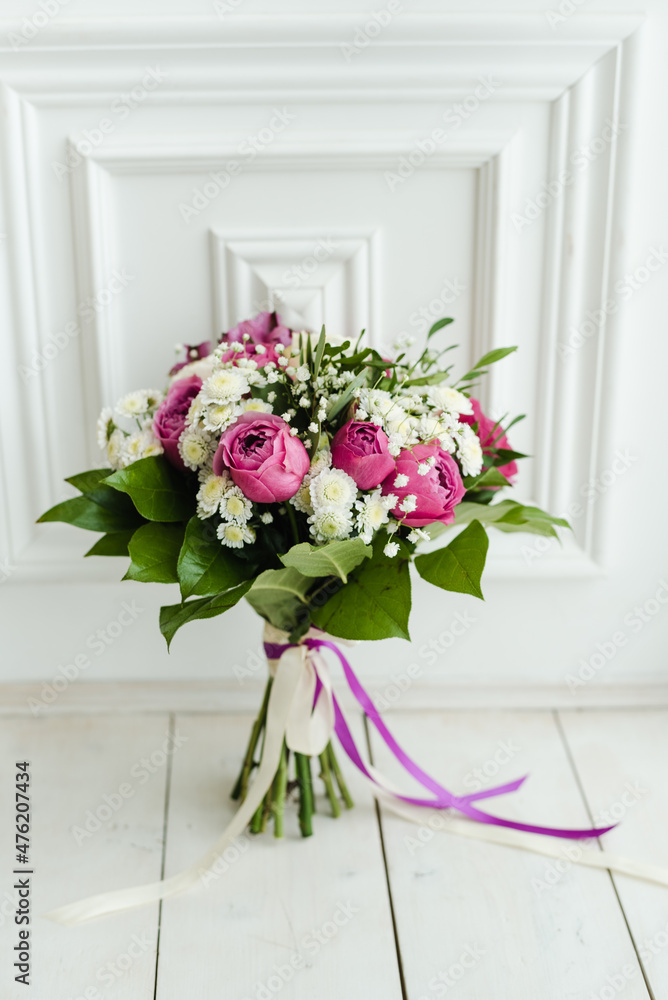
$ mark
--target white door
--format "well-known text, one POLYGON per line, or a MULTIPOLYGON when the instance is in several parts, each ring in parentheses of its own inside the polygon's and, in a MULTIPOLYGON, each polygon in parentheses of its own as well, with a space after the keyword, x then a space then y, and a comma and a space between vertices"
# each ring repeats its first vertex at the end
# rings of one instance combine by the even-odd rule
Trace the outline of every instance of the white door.
POLYGON ((401 332, 420 338, 434 319, 450 315, 460 369, 492 347, 517 344, 521 350, 496 368, 482 398, 492 415, 528 413, 512 434, 513 446, 534 456, 523 464, 517 493, 571 519, 574 532, 561 546, 530 536, 493 536, 485 585, 486 602, 442 593, 416 580, 411 645, 397 641, 356 649, 352 656, 366 677, 409 679, 412 701, 480 686, 536 701, 596 698, 606 686, 659 682, 668 590, 653 527, 663 498, 642 505, 652 429, 634 426, 645 397, 628 386, 653 377, 648 346, 660 351, 659 334, 629 361, 628 343, 647 304, 644 282, 665 283, 661 224, 646 241, 627 226, 643 176, 632 155, 639 66, 648 37, 638 14, 577 14, 551 22, 543 10, 511 15, 417 13, 394 0, 374 12, 247 15, 222 2, 198 17, 109 18, 111 5, 88 0, 85 31, 65 7, 54 16, 18 18, 5 28, 0 70, 3 83, 1 256, 3 364, 0 368, 2 506, 0 522, 2 681, 50 681, 64 673, 80 681, 230 679, 255 658, 260 630, 247 607, 180 633, 169 656, 157 628, 158 605, 178 600, 172 589, 119 583, 122 561, 80 558, 94 538, 62 525, 34 525, 38 513, 70 494, 62 478, 99 463, 93 429, 99 408, 133 387, 160 383, 177 342, 197 343, 270 304, 293 322, 352 336, 365 326, 373 343, 388 346, 401 332))

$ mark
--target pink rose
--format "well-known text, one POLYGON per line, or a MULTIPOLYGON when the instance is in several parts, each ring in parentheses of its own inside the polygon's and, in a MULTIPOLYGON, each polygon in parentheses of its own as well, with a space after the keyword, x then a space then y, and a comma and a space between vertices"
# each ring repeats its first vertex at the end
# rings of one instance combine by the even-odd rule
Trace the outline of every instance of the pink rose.
POLYGON ((179 379, 172 384, 167 393, 154 418, 153 430, 162 445, 165 455, 172 464, 182 470, 186 469, 178 450, 178 441, 184 429, 186 418, 192 402, 202 386, 202 381, 197 375, 179 379))
POLYGON ((196 345, 183 344, 186 355, 186 360, 176 363, 169 372, 169 375, 172 376, 187 365, 207 357, 211 354, 212 349, 210 341, 206 341, 196 345))
POLYGON ((288 500, 296 493, 309 468, 310 462, 307 450, 298 438, 291 436, 288 424, 277 415, 248 411, 241 415, 235 423, 223 433, 213 461, 213 472, 219 476, 227 469, 234 482, 250 500, 263 503, 288 500))
POLYGON ((457 464, 450 454, 436 444, 424 445, 400 452, 396 462, 396 470, 389 475, 382 484, 382 493, 386 495, 392 493, 399 497, 399 502, 391 512, 409 527, 420 527, 439 521, 445 524, 453 523, 455 516, 454 509, 462 500, 465 490, 457 464), (406 514, 399 506, 408 495, 416 498, 416 508, 406 514), (432 456, 436 461, 425 475, 418 473, 418 465, 432 456), (397 475, 407 476, 408 482, 402 486, 395 486, 397 475))
POLYGON ((372 423, 351 420, 342 427, 333 438, 331 445, 332 465, 348 474, 362 490, 374 489, 394 470, 394 460, 388 451, 388 437, 381 428, 372 423))
POLYGON ((241 343, 245 349, 243 353, 230 349, 221 356, 223 361, 233 361, 239 357, 252 357, 261 368, 270 361, 277 362, 279 356, 276 351, 276 345, 281 344, 286 347, 290 346, 292 342, 292 331, 287 327, 283 325, 279 315, 275 312, 262 312, 253 318, 243 321, 226 333, 221 336, 221 343, 241 343), (258 345, 265 349, 259 353, 255 350, 258 345))
MULTIPOLYGON (((493 450, 498 448, 512 450, 506 435, 501 427, 493 420, 484 414, 477 399, 471 398, 473 409, 473 415, 459 415, 459 421, 471 425, 477 423, 478 427, 477 432, 484 455, 490 458, 493 450)), ((498 468, 499 472, 512 482, 518 473, 518 465, 514 460, 498 468)))

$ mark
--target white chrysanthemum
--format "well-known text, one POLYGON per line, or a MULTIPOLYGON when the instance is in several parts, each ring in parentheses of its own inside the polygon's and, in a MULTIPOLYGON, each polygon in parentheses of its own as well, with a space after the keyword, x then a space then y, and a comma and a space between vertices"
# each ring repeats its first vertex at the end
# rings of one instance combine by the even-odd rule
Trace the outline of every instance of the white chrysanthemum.
POLYGON ((350 507, 357 497, 357 485, 351 477, 340 469, 326 468, 313 478, 310 485, 311 502, 315 511, 338 509, 350 507))
POLYGON ((433 404, 442 409, 455 414, 460 414, 473 415, 473 407, 470 399, 462 393, 455 389, 450 387, 438 386, 430 386, 428 394, 433 404))
POLYGON ((223 522, 218 526, 217 535, 222 545, 232 548, 241 548, 246 544, 252 544, 255 540, 255 530, 246 524, 240 524, 233 522, 223 522))
POLYGON ((197 496, 198 505, 197 510, 198 516, 203 519, 212 515, 217 511, 222 500, 227 490, 231 488, 232 483, 229 475, 217 476, 211 472, 201 483, 197 496))
POLYGON ((241 405, 244 412, 253 411, 251 412, 273 413, 273 408, 271 404, 259 398, 251 398, 242 401, 241 405))
POLYGON ((115 428, 111 434, 106 449, 107 460, 112 469, 117 470, 124 467, 125 463, 125 448, 126 434, 118 428, 115 428))
POLYGON ((390 541, 385 546, 383 550, 385 555, 390 558, 394 558, 399 552, 400 548, 399 543, 390 541))
POLYGON ((116 402, 116 411, 121 416, 129 418, 135 418, 144 415, 150 409, 155 406, 161 398, 161 393, 157 390, 151 390, 141 389, 128 393, 116 402))
POLYGON ((465 476, 476 476, 480 473, 483 463, 483 453, 479 438, 469 425, 464 424, 458 433, 457 438, 457 454, 462 465, 462 471, 465 476))
POLYGON ((349 537, 353 527, 352 515, 349 508, 335 508, 317 511, 308 518, 311 533, 314 539, 319 542, 327 542, 331 540, 342 540, 349 537))
POLYGON ((241 372, 238 368, 224 368, 211 375, 204 383, 201 390, 202 397, 206 402, 219 403, 230 403, 241 399, 249 390, 249 383, 245 373, 241 372))
POLYGON ((323 470, 331 467, 332 459, 330 448, 326 445, 318 449, 312 459, 309 471, 309 475, 314 476, 318 475, 323 470))
POLYGON ((313 508, 310 490, 310 485, 313 477, 307 474, 304 478, 298 490, 289 501, 297 510, 303 513, 309 514, 313 514, 313 508))
POLYGON ((220 513, 224 520, 242 524, 246 522, 251 518, 253 510, 252 503, 243 493, 239 487, 234 486, 226 491, 220 502, 220 513))
POLYGON ((111 407, 104 407, 99 416, 97 423, 97 440, 99 448, 103 450, 106 449, 109 438, 113 430, 113 412, 111 407))
POLYGON ((163 447, 153 433, 151 429, 145 429, 129 435, 125 440, 124 453, 124 463, 127 465, 144 458, 159 455, 163 453, 163 447))
POLYGON ((211 376, 216 360, 214 353, 201 359, 196 360, 183 366, 170 378, 172 383, 178 380, 196 375, 204 381, 211 376))
POLYGON ((207 405, 202 410, 202 424, 205 430, 215 433, 219 433, 235 421, 239 413, 239 408, 237 404, 231 403, 207 405))
POLYGON ((368 544, 372 539, 374 532, 389 521, 389 512, 395 505, 398 498, 394 495, 383 496, 379 487, 354 504, 357 511, 356 526, 363 540, 368 544))
POLYGON ((179 440, 178 447, 179 453, 186 467, 196 471, 210 459, 212 440, 209 434, 202 430, 191 428, 184 431, 179 440))

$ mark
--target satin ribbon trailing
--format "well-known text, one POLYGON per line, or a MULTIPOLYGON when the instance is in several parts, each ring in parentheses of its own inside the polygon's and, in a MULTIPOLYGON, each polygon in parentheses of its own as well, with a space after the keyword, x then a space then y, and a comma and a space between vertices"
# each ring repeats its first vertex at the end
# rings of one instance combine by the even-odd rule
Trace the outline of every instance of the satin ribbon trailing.
POLYGON ((334 731, 344 750, 378 799, 399 816, 424 827, 429 825, 428 810, 439 810, 440 828, 450 833, 525 850, 581 865, 614 871, 668 886, 668 870, 601 851, 584 851, 580 846, 559 846, 544 837, 580 840, 599 836, 613 828, 567 829, 534 825, 502 819, 477 808, 471 803, 517 790, 527 777, 465 796, 456 796, 421 769, 403 750, 389 731, 341 650, 326 634, 312 628, 299 645, 289 644, 287 634, 267 625, 265 629, 265 649, 274 680, 269 699, 262 759, 248 795, 212 848, 188 869, 165 880, 101 894, 61 907, 44 915, 47 919, 70 926, 100 916, 151 903, 186 891, 211 872, 225 850, 242 834, 269 788, 278 767, 284 738, 289 749, 314 756, 323 752, 334 731), (408 796, 363 760, 339 702, 333 692, 329 672, 321 650, 328 649, 337 656, 354 697, 395 758, 431 795, 426 797, 408 796), (459 819, 441 810, 456 810, 468 819, 459 819))

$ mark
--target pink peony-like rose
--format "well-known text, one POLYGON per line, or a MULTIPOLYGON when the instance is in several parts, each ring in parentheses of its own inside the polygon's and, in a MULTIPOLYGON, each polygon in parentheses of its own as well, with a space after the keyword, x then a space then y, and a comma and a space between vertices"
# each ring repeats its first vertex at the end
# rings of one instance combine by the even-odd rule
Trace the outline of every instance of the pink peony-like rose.
POLYGON ((213 460, 213 472, 219 476, 227 469, 233 481, 249 500, 264 503, 288 500, 297 492, 309 468, 310 462, 307 450, 298 438, 291 436, 288 424, 277 415, 247 411, 240 416, 236 422, 223 433, 213 460))
POLYGON ((391 513, 410 527, 420 527, 439 521, 445 524, 453 523, 455 516, 455 508, 462 500, 465 490, 457 464, 450 454, 439 446, 422 444, 401 452, 396 460, 396 468, 382 483, 382 495, 395 494, 400 500, 391 513), (406 513, 399 505, 409 496, 416 497, 416 508, 406 513), (426 474, 422 475, 418 472, 418 465, 432 457, 436 460, 426 474), (395 485, 396 476, 407 476, 408 482, 402 486, 395 485))
POLYGON ((276 345, 281 344, 285 347, 289 347, 292 342, 292 331, 287 327, 283 325, 280 316, 275 312, 262 312, 253 318, 243 321, 226 333, 221 336, 221 343, 238 343, 243 345, 244 349, 243 353, 230 349, 221 356, 223 361, 233 361, 240 357, 251 357, 257 362, 258 367, 262 367, 270 361, 277 362, 279 356, 276 350, 276 345), (258 353, 256 349, 259 344, 264 349, 258 353))
POLYGON ((202 380, 197 376, 192 376, 182 378, 174 382, 169 389, 154 418, 153 430, 162 445, 165 455, 172 464, 182 470, 186 469, 178 450, 178 441, 184 429, 186 418, 192 402, 202 386, 202 380))
POLYGON ((177 363, 169 370, 169 375, 173 376, 184 367, 194 362, 209 356, 212 351, 212 346, 210 341, 206 341, 196 345, 185 344, 183 345, 186 355, 186 360, 177 363))
MULTIPOLYGON (((471 396, 473 415, 460 414, 458 419, 462 423, 466 423, 470 425, 477 423, 478 427, 477 432, 482 448, 484 456, 491 457, 492 450, 497 448, 512 450, 505 432, 494 420, 484 414, 478 401, 471 396)), ((518 471, 517 463, 514 460, 498 468, 499 472, 512 482, 517 475, 518 471)))
POLYGON ((388 451, 388 438, 382 429, 373 423, 352 420, 342 426, 333 439, 331 445, 332 465, 348 474, 362 490, 374 489, 394 470, 395 461, 388 451))

